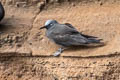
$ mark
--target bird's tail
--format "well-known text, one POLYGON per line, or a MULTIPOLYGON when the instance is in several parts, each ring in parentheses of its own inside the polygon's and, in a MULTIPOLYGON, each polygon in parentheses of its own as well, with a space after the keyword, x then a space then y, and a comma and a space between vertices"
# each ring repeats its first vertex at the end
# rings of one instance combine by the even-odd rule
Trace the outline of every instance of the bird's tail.
POLYGON ((91 38, 87 39, 90 40, 88 42, 88 46, 102 46, 107 45, 105 43, 100 40, 104 40, 102 39, 91 38))
POLYGON ((102 39, 90 38, 88 38, 88 42, 91 43, 101 43, 101 41, 102 39))

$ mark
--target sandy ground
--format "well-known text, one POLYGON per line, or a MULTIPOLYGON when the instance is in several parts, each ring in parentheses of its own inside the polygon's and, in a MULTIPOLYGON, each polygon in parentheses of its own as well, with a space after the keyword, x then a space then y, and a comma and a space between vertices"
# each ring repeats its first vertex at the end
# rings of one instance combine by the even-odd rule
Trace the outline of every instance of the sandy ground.
POLYGON ((1 55, 0 62, 0 80, 119 80, 120 78, 120 64, 119 66, 120 60, 120 56, 119 58, 120 52, 120 22, 120 7, 119 2, 115 2, 112 0, 109 1, 111 2, 102 2, 88 3, 84 2, 78 3, 66 3, 47 5, 41 12, 39 8, 41 3, 39 3, 36 7, 35 5, 31 7, 26 6, 24 3, 17 3, 17 5, 12 5, 4 4, 6 15, 0 26, 0 30, 3 34, 0 34, 0 57, 1 55), (40 30, 39 28, 44 25, 45 21, 49 19, 54 19, 58 21, 60 22, 58 23, 66 23, 66 22, 70 23, 77 29, 84 34, 96 36, 102 39, 105 44, 104 46, 96 47, 84 48, 82 47, 69 49, 63 52, 60 57, 53 57, 53 53, 60 47, 49 41, 45 36, 45 30, 40 30))

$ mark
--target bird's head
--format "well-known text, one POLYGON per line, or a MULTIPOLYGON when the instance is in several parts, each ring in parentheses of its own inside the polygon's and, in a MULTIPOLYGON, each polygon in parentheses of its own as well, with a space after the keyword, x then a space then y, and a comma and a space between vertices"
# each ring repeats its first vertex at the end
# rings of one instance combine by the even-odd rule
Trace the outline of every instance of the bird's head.
POLYGON ((46 24, 42 27, 40 29, 46 28, 47 29, 51 28, 54 24, 59 23, 55 20, 48 20, 44 23, 46 24))

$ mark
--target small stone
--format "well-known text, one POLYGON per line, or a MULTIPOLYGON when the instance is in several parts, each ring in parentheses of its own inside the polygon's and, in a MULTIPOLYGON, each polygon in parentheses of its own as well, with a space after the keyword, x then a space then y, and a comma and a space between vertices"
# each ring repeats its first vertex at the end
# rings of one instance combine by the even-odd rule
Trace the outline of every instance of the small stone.
POLYGON ((16 44, 17 47, 21 47, 23 45, 19 43, 16 44))
POLYGON ((27 3, 25 2, 16 2, 16 7, 25 7, 27 3))
POLYGON ((100 5, 103 5, 102 1, 101 3, 100 1, 100 5))
POLYGON ((70 4, 73 6, 75 6, 75 3, 70 4))
POLYGON ((39 2, 37 6, 40 10, 41 11, 45 6, 45 2, 41 2, 40 3, 39 2))
POLYGON ((9 5, 13 4, 12 3, 12 0, 6 0, 6 4, 9 5))

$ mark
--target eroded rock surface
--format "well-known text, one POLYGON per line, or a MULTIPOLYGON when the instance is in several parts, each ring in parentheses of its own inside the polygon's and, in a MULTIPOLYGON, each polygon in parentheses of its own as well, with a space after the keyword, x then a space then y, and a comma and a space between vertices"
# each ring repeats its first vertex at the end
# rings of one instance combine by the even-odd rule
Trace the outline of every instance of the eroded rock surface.
POLYGON ((1 0, 5 7, 6 15, 0 26, 0 32, 3 32, 0 35, 0 57, 1 55, 0 62, 0 80, 119 80, 120 76, 119 77, 120 71, 119 67, 120 43, 120 26, 119 28, 120 22, 120 5, 119 1, 110 0, 106 1, 102 0, 98 1, 94 0, 90 1, 86 0, 82 1, 64 0, 39 0, 41 1, 35 0, 1 0), (60 47, 53 43, 48 40, 45 36, 45 30, 40 30, 39 28, 44 25, 44 22, 49 19, 55 19, 61 23, 65 23, 67 22, 72 24, 77 29, 81 32, 85 34, 96 36, 102 38, 105 45, 100 47, 85 48, 79 47, 81 48, 75 48, 64 51, 60 57, 52 57, 53 53, 60 47))

